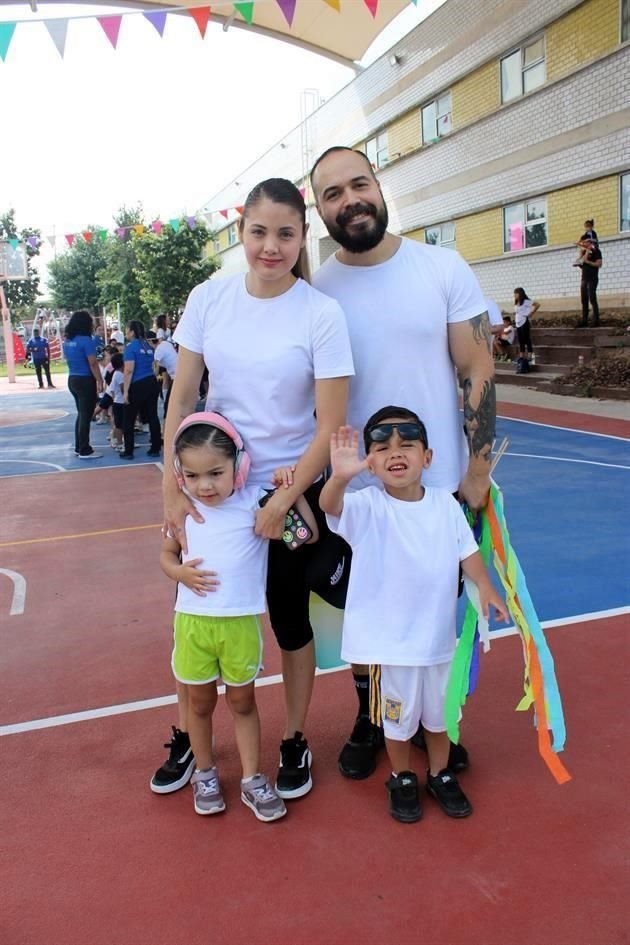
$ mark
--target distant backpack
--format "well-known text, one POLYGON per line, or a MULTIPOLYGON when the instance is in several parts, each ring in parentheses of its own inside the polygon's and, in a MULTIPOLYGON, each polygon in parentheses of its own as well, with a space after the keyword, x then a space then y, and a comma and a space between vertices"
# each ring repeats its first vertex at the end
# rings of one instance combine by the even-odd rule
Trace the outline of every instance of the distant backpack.
POLYGON ((529 362, 525 357, 519 357, 517 361, 516 370, 516 374, 524 374, 529 373, 530 369, 529 362))

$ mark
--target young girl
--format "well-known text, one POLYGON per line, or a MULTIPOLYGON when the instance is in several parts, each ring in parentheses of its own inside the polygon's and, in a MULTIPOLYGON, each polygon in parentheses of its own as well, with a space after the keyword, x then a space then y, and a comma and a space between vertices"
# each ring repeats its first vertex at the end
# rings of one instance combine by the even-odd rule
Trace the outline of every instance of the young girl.
MULTIPOLYGON (((196 768, 192 778, 195 812, 205 816, 223 811, 225 807, 212 750, 212 717, 217 701, 217 679, 222 678, 226 688, 226 700, 234 718, 235 734, 242 765, 241 798, 259 820, 269 822, 285 816, 285 805, 260 769, 260 726, 253 685, 262 663, 262 641, 259 615, 265 612, 265 587, 267 567, 267 541, 254 533, 255 516, 266 490, 256 486, 245 486, 251 462, 239 435, 227 419, 216 413, 196 413, 184 420, 174 437, 175 472, 204 520, 201 524, 189 516, 185 521, 187 553, 182 552, 182 543, 169 536, 164 539, 160 561, 163 571, 178 584, 175 614, 172 667, 175 678, 187 691, 189 712, 188 727, 196 768)), ((303 499, 297 509, 317 537, 315 520, 303 499)))
POLYGON ((519 357, 527 360, 531 360, 533 355, 529 318, 537 312, 540 307, 540 304, 530 299, 521 286, 514 289, 514 301, 515 321, 519 347, 519 357))
MULTIPOLYGON (((345 421, 349 377, 354 372, 345 318, 337 303, 308 285, 305 250, 307 228, 304 199, 289 180, 274 178, 258 184, 247 197, 240 223, 240 237, 249 270, 222 280, 207 280, 192 291, 174 336, 179 358, 165 428, 166 452, 179 422, 194 410, 204 366, 209 370, 209 407, 228 414, 247 443, 252 461, 251 480, 266 487, 272 484, 275 468, 296 466, 291 486, 279 489, 257 514, 256 534, 270 539, 267 601, 271 623, 282 652, 282 668, 287 716, 275 788, 283 799, 301 797, 311 790, 311 754, 304 730, 314 680, 315 650, 309 615, 309 595, 318 582, 339 595, 341 607, 349 557, 342 566, 326 550, 332 536, 318 507, 318 496, 323 485, 322 474, 329 461, 330 434, 345 421), (292 551, 281 540, 286 512, 303 493, 317 517, 321 541, 292 551)), ((167 794, 186 784, 187 765, 178 740, 187 723, 186 693, 179 700, 179 735, 175 732, 169 759, 151 781, 152 790, 167 794)), ((179 489, 168 463, 164 465, 164 517, 172 534, 185 542, 184 520, 202 518, 179 489)))
POLYGON ((111 366, 113 369, 113 374, 107 392, 112 400, 112 424, 111 445, 113 449, 120 451, 123 449, 124 400, 124 363, 122 353, 115 353, 111 355, 111 366))

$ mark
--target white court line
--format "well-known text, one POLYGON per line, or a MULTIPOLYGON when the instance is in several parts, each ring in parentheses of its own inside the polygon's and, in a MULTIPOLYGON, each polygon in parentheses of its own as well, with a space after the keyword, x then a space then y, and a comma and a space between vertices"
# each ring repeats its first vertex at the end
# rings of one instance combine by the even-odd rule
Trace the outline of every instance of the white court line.
MULTIPOLYGON (((71 724, 78 722, 136 712, 175 704, 178 697, 174 694, 157 698, 110 706, 57 716, 0 726, 0 736, 16 734, 71 724)), ((630 606, 578 615, 544 622, 540 625, 545 629, 549 629, 583 623, 590 621, 628 614, 630 614, 630 606)), ((282 680, 281 673, 256 679, 256 687, 263 687, 280 684, 282 680)), ((517 627, 511 626, 491 632, 491 642, 496 639, 517 635, 517 627)), ((325 670, 316 670, 316 675, 325 675, 350 669, 346 663, 341 666, 325 670)), ((224 692, 225 686, 218 686, 219 694, 224 692)))
POLYGON ((599 462, 566 457, 559 457, 547 455, 523 453, 517 452, 507 451, 502 455, 507 456, 512 456, 562 462, 591 465, 612 468, 624 469, 630 471, 630 466, 619 464, 599 462))
MULTIPOLYGON (((151 461, 134 461, 124 465, 119 460, 119 463, 110 465, 107 464, 82 466, 69 468, 65 468, 60 466, 55 466, 56 471, 67 473, 74 473, 90 471, 121 469, 126 469, 148 465, 160 466, 161 464, 151 461)), ((1 481, 11 478, 23 478, 25 473, 11 474, 0 477, 1 481)), ((21 462, 36 462, 16 459, 6 461, 15 465, 21 462)), ((43 470, 41 474, 53 474, 43 470)), ((54 464, 41 463, 41 465, 47 465, 54 466, 54 464)), ((0 462, 6 462, 1 459, 0 462)))
MULTIPOLYGON (((517 423, 523 423, 555 430, 562 430, 568 432, 584 434, 585 435, 613 439, 628 443, 629 439, 625 437, 574 428, 539 422, 497 414, 497 419, 500 419, 517 423)), ((611 419, 615 420, 620 418, 612 418, 603 416, 593 415, 600 419, 604 420, 611 419)), ((621 422, 629 422, 623 420, 621 422)))
MULTIPOLYGON (((46 462, 29 460, 25 459, 17 459, 15 460, 0 460, 0 463, 14 464, 18 463, 25 463, 51 467, 52 468, 58 471, 68 471, 63 467, 56 464, 46 462)), ((2 478, 12 478, 15 476, 11 475, 2 478)))

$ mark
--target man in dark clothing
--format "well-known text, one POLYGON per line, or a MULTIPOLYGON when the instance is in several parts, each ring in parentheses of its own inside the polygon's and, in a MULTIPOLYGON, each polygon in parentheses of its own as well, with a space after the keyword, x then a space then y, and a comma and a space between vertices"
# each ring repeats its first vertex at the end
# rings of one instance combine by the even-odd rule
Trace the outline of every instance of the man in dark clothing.
POLYGON ((51 377, 50 370, 50 357, 48 339, 41 337, 39 328, 34 328, 32 336, 27 345, 27 350, 30 354, 35 368, 40 389, 43 388, 42 367, 45 371, 47 382, 49 388, 54 388, 51 377))
POLYGON ((597 327, 599 320, 599 311, 597 297, 597 291, 599 271, 602 265, 602 255, 596 241, 592 240, 582 259, 581 267, 582 271, 581 286, 582 320, 579 327, 586 327, 588 323, 589 301, 592 309, 592 325, 597 327))

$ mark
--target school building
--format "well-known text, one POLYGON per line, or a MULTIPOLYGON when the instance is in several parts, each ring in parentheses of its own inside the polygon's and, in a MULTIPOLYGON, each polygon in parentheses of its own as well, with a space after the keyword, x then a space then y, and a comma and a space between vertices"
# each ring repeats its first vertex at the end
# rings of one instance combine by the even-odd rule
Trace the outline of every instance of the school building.
POLYGON ((607 306, 630 306, 630 0, 449 0, 331 99, 315 109, 302 122, 201 207, 216 234, 214 249, 221 255, 223 267, 216 279, 244 269, 244 257, 238 241, 237 208, 255 183, 270 176, 288 177, 306 190, 310 221, 309 248, 313 270, 336 248, 316 214, 307 174, 317 156, 329 146, 342 144, 365 150, 377 172, 390 212, 390 230, 416 239, 456 248, 472 266, 486 295, 509 306, 514 286, 521 286, 548 308, 575 308, 579 299, 579 271, 572 266, 585 218, 594 218, 604 262, 600 275, 600 300, 607 306))

